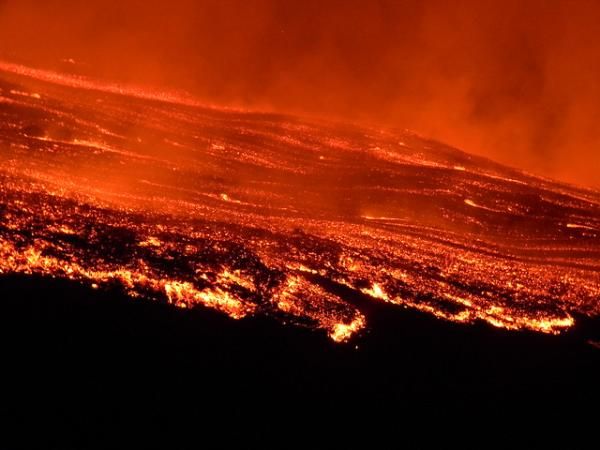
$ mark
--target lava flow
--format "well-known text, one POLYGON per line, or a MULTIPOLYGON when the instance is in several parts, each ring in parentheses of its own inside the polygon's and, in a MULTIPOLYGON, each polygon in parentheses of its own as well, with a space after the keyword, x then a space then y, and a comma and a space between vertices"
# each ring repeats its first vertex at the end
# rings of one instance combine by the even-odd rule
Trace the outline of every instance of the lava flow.
POLYGON ((76 280, 96 289, 120 288, 133 297, 165 301, 182 308, 201 306, 219 310, 235 319, 261 314, 298 325, 323 330, 335 341, 346 341, 369 325, 368 302, 381 302, 420 310, 447 320, 466 323, 483 321, 498 327, 558 333, 574 325, 576 317, 600 315, 600 194, 528 175, 403 131, 384 130, 275 115, 206 107, 174 93, 169 95, 0 62, 0 273, 36 274, 76 280))

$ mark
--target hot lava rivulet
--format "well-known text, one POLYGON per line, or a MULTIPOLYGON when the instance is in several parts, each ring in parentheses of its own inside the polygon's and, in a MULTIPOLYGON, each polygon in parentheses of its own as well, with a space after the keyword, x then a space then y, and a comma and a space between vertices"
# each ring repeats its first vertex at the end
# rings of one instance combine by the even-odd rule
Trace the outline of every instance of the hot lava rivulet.
POLYGON ((135 297, 164 301, 183 308, 202 306, 217 309, 235 319, 261 314, 286 322, 325 331, 336 342, 346 341, 369 325, 369 315, 344 293, 369 301, 412 308, 458 323, 484 321, 497 327, 558 333, 574 325, 576 317, 600 315, 600 193, 538 178, 423 138, 411 132, 377 129, 329 122, 203 106, 186 97, 118 85, 6 63, 0 63, 0 274, 21 273, 73 279, 97 289, 118 288, 135 297))

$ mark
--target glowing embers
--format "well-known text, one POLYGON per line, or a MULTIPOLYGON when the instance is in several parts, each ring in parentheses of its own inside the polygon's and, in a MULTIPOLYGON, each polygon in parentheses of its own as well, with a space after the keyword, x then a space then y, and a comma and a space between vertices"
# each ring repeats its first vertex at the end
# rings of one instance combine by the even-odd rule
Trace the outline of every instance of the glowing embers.
POLYGON ((342 323, 336 323, 333 328, 328 335, 336 342, 344 342, 348 340, 356 333, 366 326, 366 322, 364 316, 359 315, 348 324, 342 323))
POLYGON ((211 307, 235 319, 264 314, 282 322, 321 330, 336 342, 348 341, 369 325, 369 309, 409 307, 458 324, 483 321, 497 327, 557 333, 573 325, 575 316, 600 316, 600 195, 520 174, 405 133, 308 122, 295 118, 251 114, 154 101, 162 96, 145 93, 0 63, 0 69, 11 72, 11 87, 2 90, 1 102, 11 101, 0 115, 0 272, 34 273, 77 280, 99 289, 116 286, 134 297, 165 301, 179 307, 211 307), (21 92, 39 92, 42 98, 8 93, 13 88, 21 92), (41 129, 22 132, 32 123, 41 129), (39 79, 20 83, 22 76, 39 79))
POLYGON ((308 319, 319 328, 326 329, 330 337, 337 342, 342 342, 347 340, 366 326, 365 316, 338 297, 328 292, 317 284, 309 281, 302 276, 292 274, 287 276, 285 281, 274 291, 271 301, 280 311, 300 319, 308 319))
MULTIPOLYGON (((255 306, 251 303, 236 298, 234 294, 226 290, 230 282, 204 289, 200 289, 190 282, 161 278, 146 265, 142 262, 136 268, 122 268, 105 263, 97 268, 87 268, 67 258, 63 259, 43 255, 43 251, 40 246, 48 247, 48 243, 19 249, 11 243, 0 239, 0 273, 17 273, 38 274, 62 277, 87 282, 94 288, 116 282, 120 285, 132 296, 139 296, 151 294, 158 296, 166 295, 169 302, 179 307, 189 307, 201 305, 217 309, 236 319, 242 318, 254 312, 255 306)), ((221 277, 226 280, 231 280, 229 271, 224 271, 221 277)))
MULTIPOLYGON (((461 323, 486 322, 493 326, 511 330, 527 329, 545 333, 556 334, 573 326, 575 322, 565 301, 553 301, 542 285, 534 289, 530 282, 527 288, 523 278, 533 274, 525 268, 524 273, 515 272, 515 265, 511 272, 512 282, 507 282, 505 288, 499 285, 503 280, 502 266, 497 266, 497 279, 493 278, 486 279, 487 287, 483 283, 483 273, 480 281, 468 279, 472 275, 465 271, 459 272, 461 276, 444 273, 434 274, 414 273, 410 274, 398 269, 391 270, 387 268, 361 262, 344 256, 341 260, 342 273, 336 281, 371 298, 393 304, 408 307, 431 314, 439 318, 461 323), (370 278, 374 278, 378 281, 369 281, 365 283, 370 278)), ((584 300, 596 292, 592 286, 580 286, 577 294, 573 293, 569 295, 579 295, 582 303, 593 302, 592 298, 584 300)), ((557 283, 541 269, 541 273, 549 285, 557 283)), ((474 262, 485 263, 480 259, 474 262)))
POLYGON ((163 244, 160 239, 154 236, 149 236, 149 237, 139 243, 138 245, 142 247, 161 247, 163 244))
POLYGON ((235 319, 240 319, 253 312, 254 308, 253 305, 244 302, 232 296, 232 294, 219 288, 199 290, 191 283, 174 281, 165 283, 165 291, 170 302, 180 307, 184 308, 200 304, 217 309, 226 313, 231 317, 235 319))
POLYGON ((380 299, 386 301, 390 301, 390 300, 387 294, 386 294, 378 283, 373 283, 371 287, 369 288, 365 288, 361 289, 361 292, 375 298, 380 299))

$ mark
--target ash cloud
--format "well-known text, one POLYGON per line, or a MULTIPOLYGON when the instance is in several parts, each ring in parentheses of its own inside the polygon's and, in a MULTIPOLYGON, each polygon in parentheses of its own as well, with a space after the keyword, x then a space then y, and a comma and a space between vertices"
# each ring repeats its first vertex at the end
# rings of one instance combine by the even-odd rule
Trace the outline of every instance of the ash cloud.
POLYGON ((227 1, 93 1, 77 4, 64 1, 0 0, 0 54, 44 67, 68 69, 133 83, 184 89, 211 103, 305 114, 411 129, 461 148, 542 175, 600 188, 600 42, 597 38, 597 25, 600 21, 600 3, 588 1, 394 1, 283 1, 275 0, 227 1))

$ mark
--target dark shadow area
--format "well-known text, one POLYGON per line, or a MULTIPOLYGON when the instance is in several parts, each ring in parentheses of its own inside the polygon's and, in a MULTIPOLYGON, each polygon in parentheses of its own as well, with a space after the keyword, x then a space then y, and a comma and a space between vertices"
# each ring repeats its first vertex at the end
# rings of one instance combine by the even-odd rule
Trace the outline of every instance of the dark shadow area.
POLYGON ((334 345, 322 334, 278 324, 266 317, 235 321, 207 309, 184 311, 160 303, 129 299, 117 292, 92 291, 75 283, 34 277, 14 276, 0 278, 1 311, 0 318, 2 367, 1 410, 8 419, 3 437, 25 448, 139 448, 199 448, 216 438, 223 446, 233 442, 254 443, 277 442, 279 438, 297 441, 356 439, 374 440, 403 433, 409 422, 447 422, 473 416, 486 417, 488 413, 537 416, 540 412, 557 418, 588 407, 594 410, 599 399, 600 351, 587 343, 582 333, 600 329, 593 323, 559 337, 501 331, 484 325, 464 326, 443 322, 413 311, 382 306, 369 311, 371 330, 348 345, 334 345))

